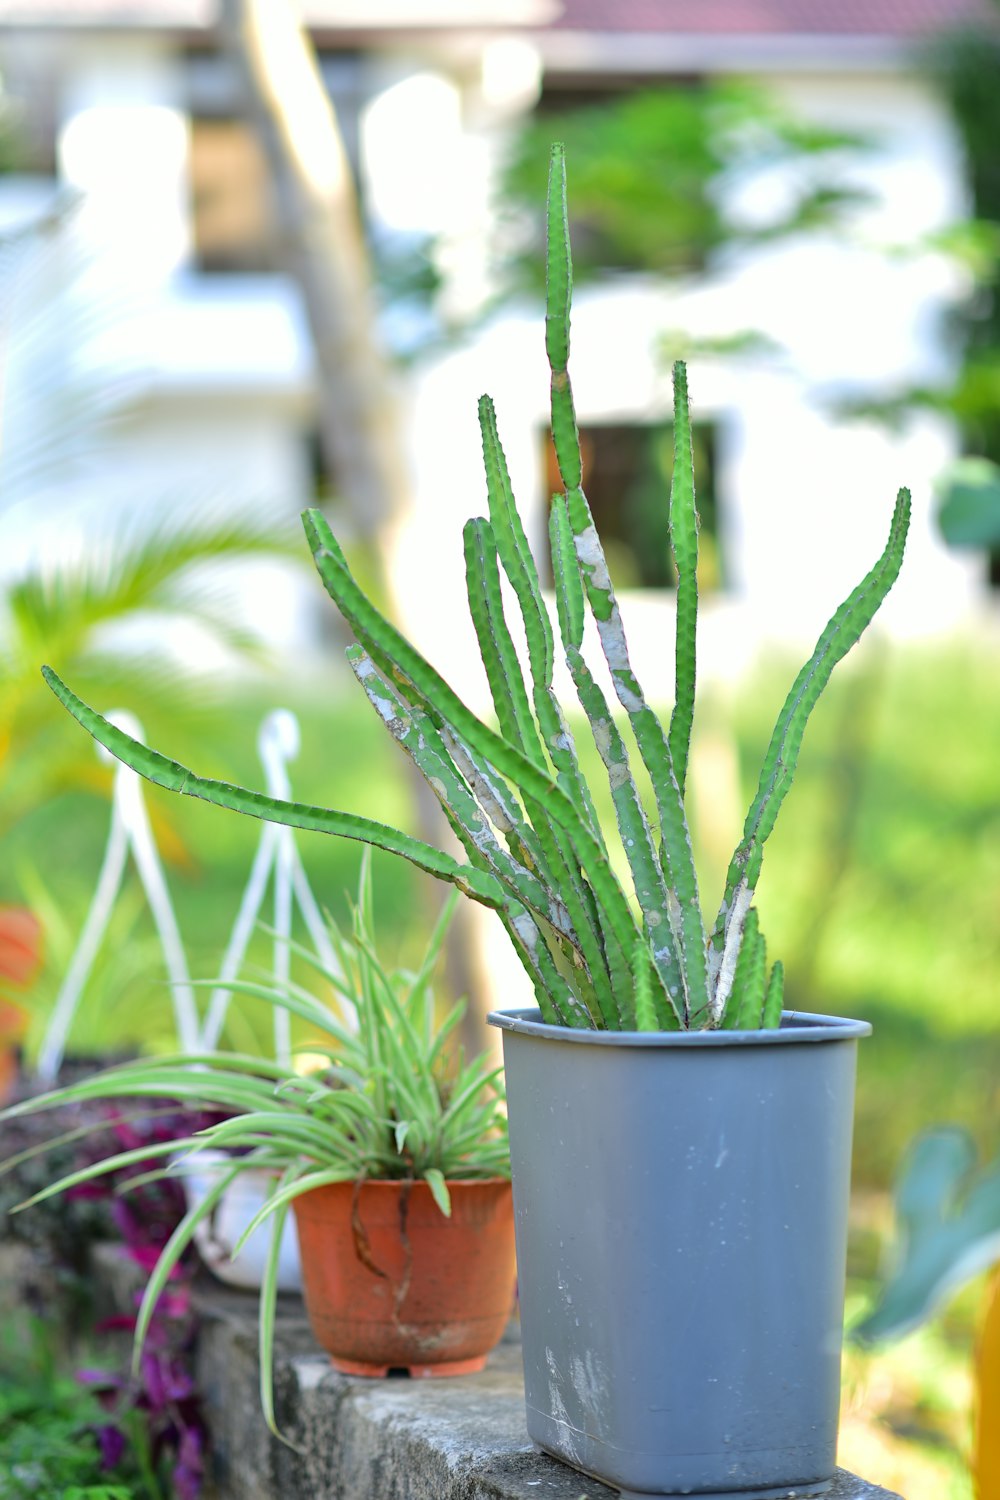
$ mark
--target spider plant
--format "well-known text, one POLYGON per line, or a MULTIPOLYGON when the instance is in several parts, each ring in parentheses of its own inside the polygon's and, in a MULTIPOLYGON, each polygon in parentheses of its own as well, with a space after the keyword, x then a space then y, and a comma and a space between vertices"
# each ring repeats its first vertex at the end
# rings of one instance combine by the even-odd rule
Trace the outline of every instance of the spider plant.
POLYGON ((552 502, 550 534, 560 643, 610 785, 629 880, 620 881, 553 684, 555 634, 513 496, 492 402, 484 396, 479 405, 490 517, 469 520, 464 533, 469 607, 494 701, 497 729, 484 723, 364 595, 323 515, 307 510, 304 526, 323 584, 357 638, 347 657, 372 706, 436 794, 466 856, 460 860, 405 834, 354 814, 278 800, 203 777, 126 737, 81 702, 50 669, 42 669, 57 696, 98 740, 138 772, 165 787, 258 817, 365 841, 402 856, 497 911, 533 983, 543 1020, 571 1027, 617 1030, 756 1029, 781 1023, 783 966, 769 967, 754 904, 765 844, 792 782, 807 721, 835 667, 868 626, 899 573, 909 520, 910 493, 900 490, 883 554, 830 619, 779 714, 716 917, 705 922, 684 802, 695 698, 698 534, 686 369, 678 362, 674 379, 674 469, 668 509, 676 577, 676 694, 668 725, 654 712, 633 672, 618 602, 582 484, 580 443, 567 364, 572 277, 563 150, 552 152, 548 205, 546 349, 551 371, 551 426, 564 490, 552 502), (593 618, 620 712, 616 717, 582 650, 587 611, 593 618), (505 615, 501 572, 512 586, 528 646, 525 675, 505 615), (643 803, 620 717, 652 787, 654 808, 643 803))
MULTIPOLYGON (((374 1180, 426 1181, 443 1215, 450 1214, 449 1182, 510 1176, 501 1073, 484 1054, 468 1062, 449 1042, 465 1010, 460 1001, 441 1019, 430 985, 457 896, 445 903, 417 970, 387 969, 380 958, 374 931, 370 861, 364 861, 349 937, 331 921, 331 938, 340 974, 313 965, 333 993, 329 1004, 301 985, 239 984, 242 991, 287 1010, 305 1024, 304 1048, 315 1070, 299 1072, 251 1055, 223 1053, 144 1059, 109 1069, 82 1082, 12 1107, 0 1119, 89 1099, 175 1101, 223 1113, 227 1117, 188 1138, 118 1153, 60 1178, 19 1206, 21 1210, 105 1173, 137 1168, 125 1190, 165 1171, 183 1172, 186 1161, 203 1149, 224 1150, 229 1161, 204 1198, 190 1208, 164 1246, 144 1292, 136 1327, 135 1359, 139 1359, 155 1307, 180 1256, 233 1180, 242 1172, 262 1168, 274 1173, 274 1190, 233 1251, 235 1255, 258 1225, 270 1219, 271 1237, 260 1294, 261 1401, 268 1424, 275 1429, 271 1379, 278 1259, 283 1225, 294 1198, 326 1183, 374 1180), (156 1156, 175 1158, 167 1167, 153 1165, 156 1156)), ((3 1163, 6 1172, 24 1157, 3 1163)))

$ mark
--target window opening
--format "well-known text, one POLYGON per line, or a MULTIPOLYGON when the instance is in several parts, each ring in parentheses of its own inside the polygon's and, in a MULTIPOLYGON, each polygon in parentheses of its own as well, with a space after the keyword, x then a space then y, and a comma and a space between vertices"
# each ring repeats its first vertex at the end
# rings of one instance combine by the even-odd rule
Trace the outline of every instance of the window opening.
MULTIPOLYGON (((669 547, 668 507, 673 458, 673 423, 596 423, 580 425, 584 488, 607 557, 611 579, 617 590, 674 588, 675 578, 669 547)), ((695 423, 692 434, 695 466, 697 506, 700 519, 698 577, 705 593, 725 587, 726 575, 720 541, 719 514, 715 484, 715 424, 695 423)), ((550 496, 562 489, 550 431, 544 431, 546 492, 550 496)), ((547 583, 552 584, 551 557, 546 550, 547 583)))

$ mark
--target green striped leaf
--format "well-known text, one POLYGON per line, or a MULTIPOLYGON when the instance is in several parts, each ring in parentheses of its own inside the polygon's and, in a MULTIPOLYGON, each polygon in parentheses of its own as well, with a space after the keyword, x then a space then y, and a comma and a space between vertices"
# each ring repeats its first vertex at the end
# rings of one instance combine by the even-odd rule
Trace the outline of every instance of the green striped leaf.
MULTIPOLYGON (((284 1205, 272 1211, 268 1247, 260 1289, 258 1339, 259 1373, 259 1395, 266 1426, 281 1441, 286 1441, 277 1426, 274 1399, 273 1369, 279 1269, 283 1234, 288 1208, 284 1205)), ((296 1173, 297 1168, 291 1168, 281 1176, 279 1187, 283 1187, 296 1173)))

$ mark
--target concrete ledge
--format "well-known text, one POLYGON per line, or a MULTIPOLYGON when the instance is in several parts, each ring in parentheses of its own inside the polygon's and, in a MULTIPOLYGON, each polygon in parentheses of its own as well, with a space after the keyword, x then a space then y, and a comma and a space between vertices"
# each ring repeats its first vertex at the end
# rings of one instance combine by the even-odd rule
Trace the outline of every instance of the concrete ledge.
MULTIPOLYGON (((372 1380, 341 1376, 315 1348, 300 1298, 285 1297, 280 1300, 275 1365, 276 1419, 294 1448, 273 1439, 260 1416, 256 1297, 223 1287, 206 1275, 195 1296, 201 1321, 197 1376, 207 1404, 215 1457, 216 1500, 615 1500, 618 1493, 533 1450, 525 1430, 520 1352, 516 1331, 510 1331, 481 1375, 436 1380, 372 1380)), ((106 1247, 98 1252, 98 1275, 113 1285, 115 1300, 128 1304, 135 1285, 135 1269, 106 1247)), ((828 1500, 901 1500, 898 1496, 840 1470, 828 1500)))

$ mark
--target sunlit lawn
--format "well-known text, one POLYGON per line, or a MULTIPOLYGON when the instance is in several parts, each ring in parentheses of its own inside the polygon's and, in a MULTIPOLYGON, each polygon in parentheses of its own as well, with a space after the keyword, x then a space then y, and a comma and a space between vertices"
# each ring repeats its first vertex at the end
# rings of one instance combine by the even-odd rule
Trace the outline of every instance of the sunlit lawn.
MULTIPOLYGON (((876 1034, 860 1046, 851 1311, 868 1296, 889 1218, 887 1191, 906 1144, 922 1126, 954 1120, 970 1126, 985 1150, 996 1151, 1000 1062, 1000 675, 995 651, 951 648, 940 653, 868 650, 828 693, 807 733, 799 775, 766 856, 759 905, 771 953, 786 960, 790 1006, 869 1018, 876 1034)), ((931 1328, 879 1356, 847 1355, 843 1463, 915 1500, 957 1500, 970 1494, 961 1457, 969 1437, 968 1353, 976 1303, 971 1295, 931 1328)), ((344 697, 298 694, 304 749, 293 770, 296 796, 416 827, 398 752, 362 701, 348 688, 344 697)), ((169 872, 196 971, 208 978, 218 964, 259 831, 255 824, 201 804, 154 793, 150 800, 178 855, 169 872)), ((106 831, 107 809, 96 799, 62 797, 24 821, 9 838, 0 875, 0 897, 47 901, 58 916, 47 994, 80 926, 106 831)), ((206 774, 260 783, 253 745, 257 722, 274 697, 260 689, 253 701, 203 708, 148 724, 149 738, 206 774)), ((140 940, 148 922, 136 906, 88 999, 80 1037, 122 1041, 128 1029, 148 1040, 158 1029, 150 1023, 150 947, 140 940)), ((791 670, 769 669, 735 704, 735 730, 745 805, 791 670)), ((388 937, 405 947, 435 894, 387 855, 377 861, 378 900, 388 937)), ((320 899, 341 914, 357 865, 357 848, 313 835, 299 845, 320 899)), ((716 736, 730 713, 719 697, 706 699, 703 718, 716 736)), ((163 1032, 169 1023, 165 990, 153 987, 163 1032)), ((705 873, 719 879, 718 854, 700 858, 705 873)), ((721 805, 733 789, 719 786, 721 805)))

